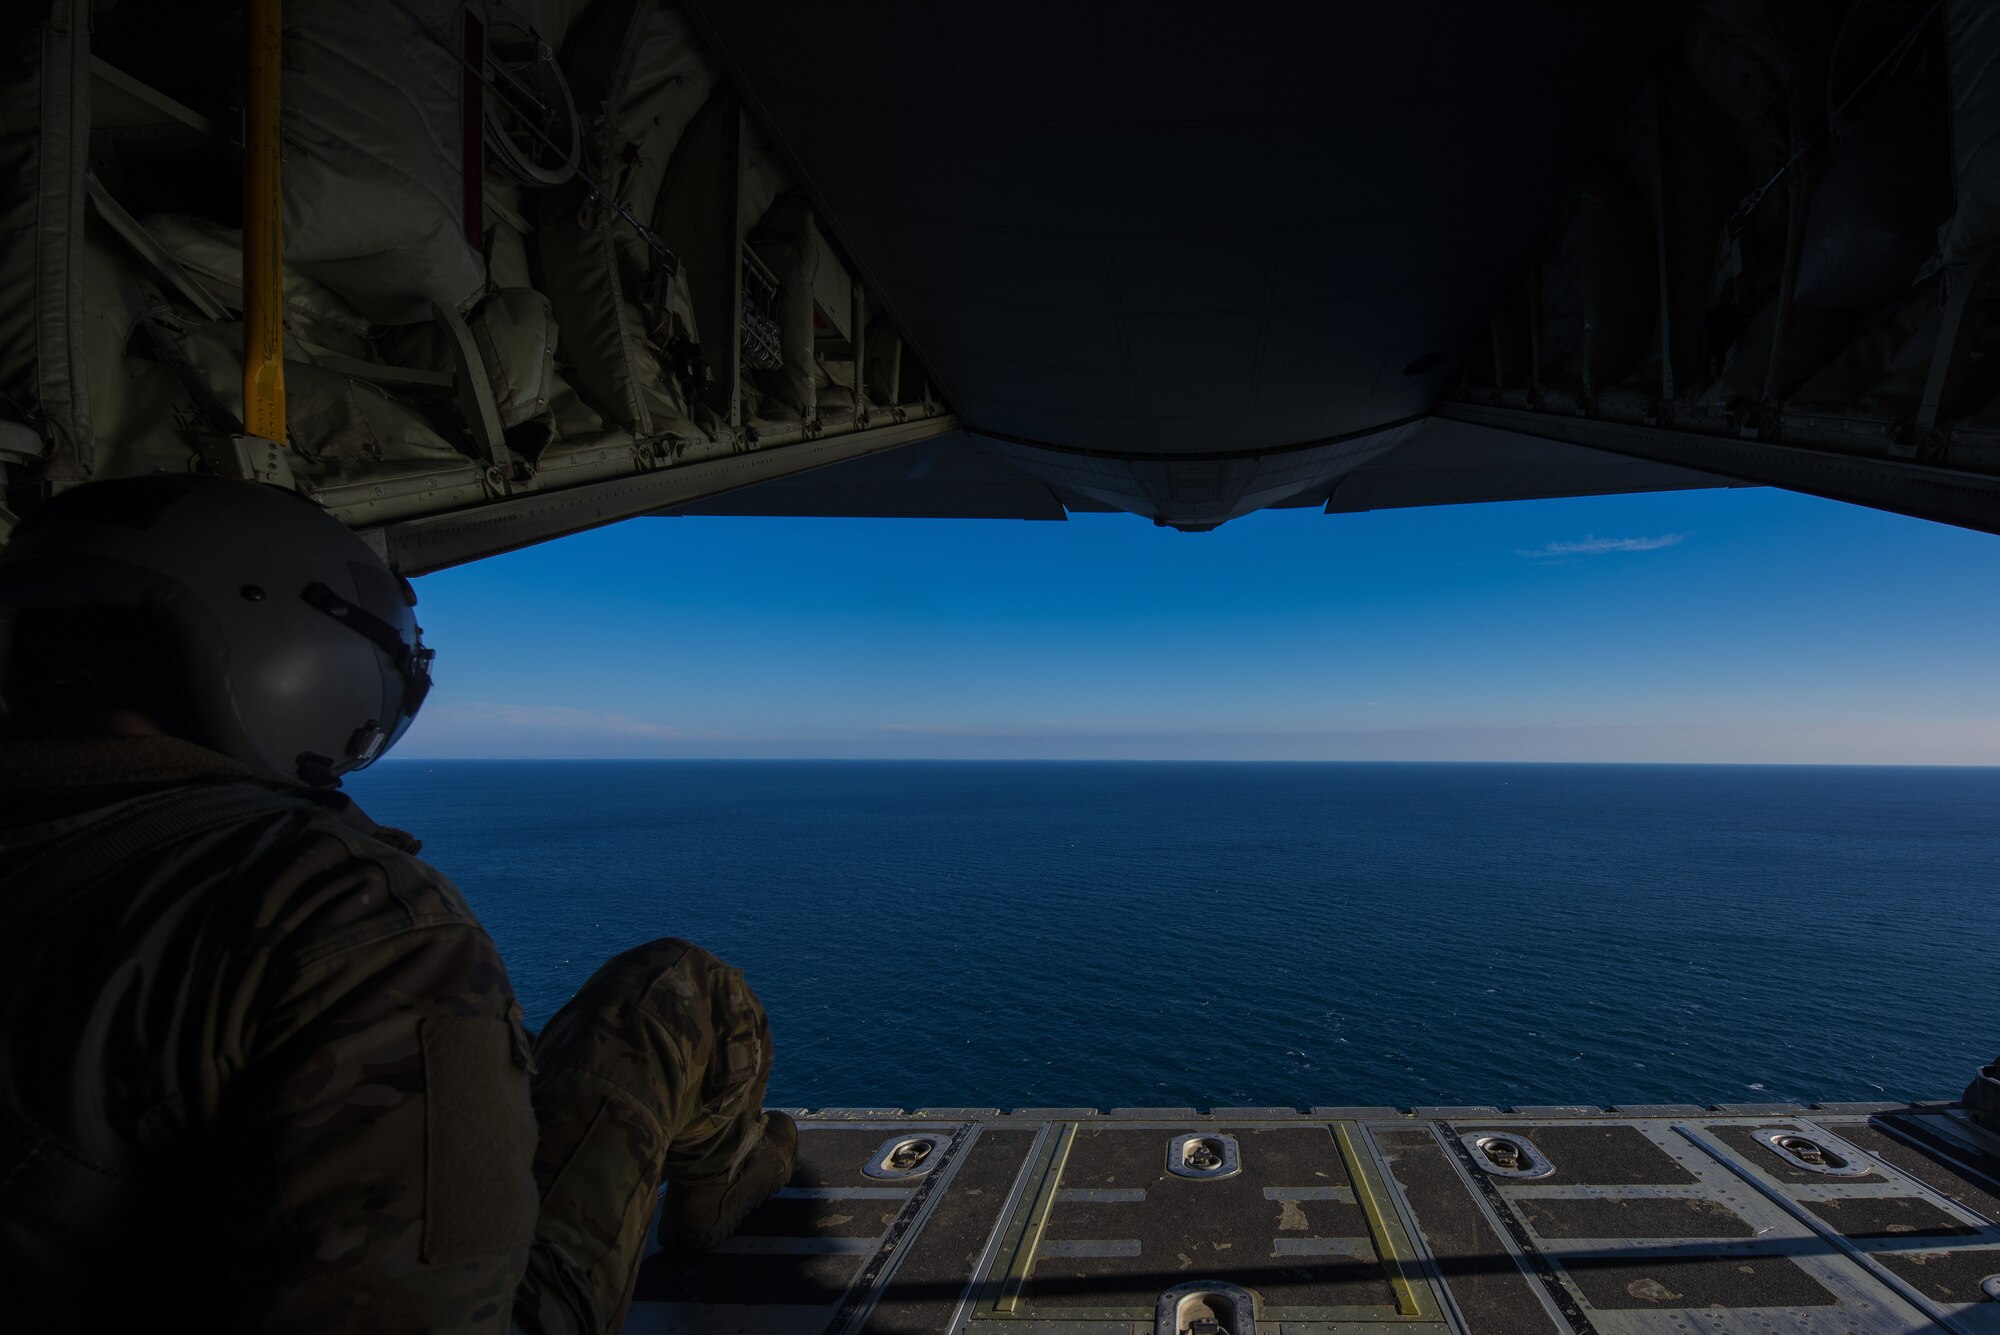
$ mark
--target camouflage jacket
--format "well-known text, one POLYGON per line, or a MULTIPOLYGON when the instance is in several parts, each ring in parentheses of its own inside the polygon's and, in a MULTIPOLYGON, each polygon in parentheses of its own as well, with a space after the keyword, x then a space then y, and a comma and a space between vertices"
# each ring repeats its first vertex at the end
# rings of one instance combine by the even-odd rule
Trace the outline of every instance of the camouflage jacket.
POLYGON ((97 821, 107 805, 146 790, 194 784, 258 785, 272 793, 270 814, 192 838, 107 874, 0 937, 0 1273, 11 1320, 38 1314, 69 1325, 312 1331, 504 1330, 533 1235, 536 1205, 528 1036, 499 954, 455 887, 414 857, 415 840, 371 823, 343 795, 304 788, 166 737, 0 741, 0 872, 23 869, 51 831, 97 821), (67 1192, 54 1168, 79 1160, 105 1192, 67 1192))

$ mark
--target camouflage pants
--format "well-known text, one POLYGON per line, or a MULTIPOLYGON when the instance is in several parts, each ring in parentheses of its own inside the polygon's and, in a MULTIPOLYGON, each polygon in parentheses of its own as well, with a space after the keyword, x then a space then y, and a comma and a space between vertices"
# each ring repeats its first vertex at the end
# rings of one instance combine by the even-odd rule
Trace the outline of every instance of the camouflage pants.
POLYGON ((535 1172, 541 1198, 535 1242, 514 1309, 517 1326, 540 1335, 599 1335, 622 1325, 663 1178, 668 1184, 732 1172, 758 1143, 772 1051, 766 1014, 740 972, 686 940, 664 939, 624 952, 601 967, 549 1023, 535 1042, 532 1094, 539 1135, 535 1172))

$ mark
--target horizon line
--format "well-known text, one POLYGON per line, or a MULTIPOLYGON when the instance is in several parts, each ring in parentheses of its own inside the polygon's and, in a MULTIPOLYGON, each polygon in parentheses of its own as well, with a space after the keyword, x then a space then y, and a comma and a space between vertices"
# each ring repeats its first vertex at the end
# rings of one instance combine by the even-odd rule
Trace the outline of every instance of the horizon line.
POLYGON ((588 756, 489 755, 385 756, 374 764, 493 762, 526 763, 670 763, 786 764, 793 763, 867 764, 1009 764, 1258 765, 1466 765, 1678 767, 1683 768, 1817 768, 2000 769, 2000 762, 1942 761, 1629 760, 1469 759, 1427 758, 1293 758, 1001 756, 852 756, 830 755, 768 756, 588 756))

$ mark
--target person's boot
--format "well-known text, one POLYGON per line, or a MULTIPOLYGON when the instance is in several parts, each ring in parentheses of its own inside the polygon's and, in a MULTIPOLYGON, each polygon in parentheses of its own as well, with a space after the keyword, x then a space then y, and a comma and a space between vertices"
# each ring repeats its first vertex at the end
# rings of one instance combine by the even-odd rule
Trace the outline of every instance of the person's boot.
POLYGON ((1962 1102, 1973 1120, 2000 1134, 2000 1059, 1993 1064, 1980 1068, 1962 1096, 1962 1102))
POLYGON ((797 1145, 797 1129, 792 1117, 780 1112, 767 1112, 760 1141, 733 1173, 670 1183, 657 1224, 657 1237, 663 1248, 685 1252, 706 1251, 728 1237, 755 1208, 771 1198, 793 1175, 797 1145))

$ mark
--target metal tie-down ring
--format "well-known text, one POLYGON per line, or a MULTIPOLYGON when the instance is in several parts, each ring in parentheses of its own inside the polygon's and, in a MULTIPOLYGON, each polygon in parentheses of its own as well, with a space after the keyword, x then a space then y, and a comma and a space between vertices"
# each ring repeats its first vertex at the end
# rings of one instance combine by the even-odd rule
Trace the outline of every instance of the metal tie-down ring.
POLYGON ((1520 1179, 1540 1178, 1555 1172, 1553 1164, 1524 1136, 1503 1132, 1471 1132, 1460 1135, 1460 1140, 1479 1168, 1493 1176, 1520 1179))
POLYGON ((1856 1177, 1868 1175, 1872 1170, 1859 1154, 1844 1147, 1839 1148, 1791 1128, 1766 1128, 1755 1133, 1757 1140, 1794 1167, 1810 1172, 1834 1176, 1856 1177))
POLYGON ((925 1176, 941 1161, 947 1137, 938 1133, 920 1132, 892 1137, 881 1145, 862 1169, 864 1176, 885 1180, 907 1180, 925 1176))
POLYGON ((1173 1135, 1168 1142, 1166 1167, 1169 1173, 1185 1178, 1212 1179, 1232 1177, 1241 1172, 1240 1150, 1236 1138, 1230 1135, 1208 1132, 1186 1132, 1173 1135))
POLYGON ((1154 1335, 1256 1335, 1257 1297, 1253 1292, 1226 1282, 1202 1280, 1182 1284, 1164 1291, 1157 1302, 1154 1335))

